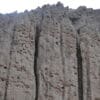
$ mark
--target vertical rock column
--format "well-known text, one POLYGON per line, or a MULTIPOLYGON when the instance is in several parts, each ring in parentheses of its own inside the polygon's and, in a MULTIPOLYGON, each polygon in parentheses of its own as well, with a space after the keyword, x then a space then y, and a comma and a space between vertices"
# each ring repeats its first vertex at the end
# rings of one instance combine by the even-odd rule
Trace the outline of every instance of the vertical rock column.
POLYGON ((7 78, 8 74, 9 70, 8 72, 9 68, 9 64, 10 60, 9 58, 10 56, 10 52, 11 40, 11 36, 13 32, 12 33, 14 23, 13 18, 6 15, 5 16, 1 15, 0 16, 0 100, 5 100, 7 92, 6 89, 7 91, 7 83, 8 79, 7 78), (13 19, 10 19, 11 18, 13 19))
POLYGON ((15 20, 16 22, 14 26, 13 36, 12 45, 12 52, 10 56, 11 56, 10 61, 10 67, 9 82, 7 92, 7 99, 5 100, 34 100, 35 96, 35 82, 33 69, 34 65, 34 36, 35 32, 34 29, 34 25, 31 25, 31 23, 29 19, 28 14, 24 14, 26 13, 22 14, 17 15, 15 20))
POLYGON ((84 73, 83 71, 84 75, 84 94, 85 92, 84 96, 86 96, 85 99, 86 100, 99 100, 100 98, 100 87, 99 89, 100 81, 100 68, 99 63, 100 65, 99 61, 100 63, 99 59, 100 61, 100 42, 99 44, 100 37, 99 33, 98 26, 96 26, 95 20, 93 24, 92 22, 91 24, 88 22, 87 26, 82 29, 81 30, 81 36, 80 34, 81 41, 81 45, 82 53, 83 61, 84 73))
POLYGON ((37 60, 38 74, 39 85, 38 89, 38 100, 76 100, 78 99, 77 81, 77 67, 76 50, 76 34, 71 23, 68 18, 64 18, 63 20, 63 16, 59 21, 60 16, 57 16, 61 13, 58 11, 58 15, 54 14, 51 14, 51 12, 47 10, 45 14, 44 12, 44 18, 42 21, 41 31, 40 34, 38 46, 38 56, 37 60))
POLYGON ((77 64, 76 51, 77 53, 76 48, 76 31, 75 31, 73 26, 70 20, 66 17, 62 19, 61 24, 61 48, 62 48, 61 51, 62 52, 61 55, 63 59, 61 61, 63 62, 63 66, 61 67, 63 67, 64 83, 63 88, 64 86, 65 91, 64 96, 62 100, 78 100, 78 81, 77 76, 78 78, 77 68, 77 64))

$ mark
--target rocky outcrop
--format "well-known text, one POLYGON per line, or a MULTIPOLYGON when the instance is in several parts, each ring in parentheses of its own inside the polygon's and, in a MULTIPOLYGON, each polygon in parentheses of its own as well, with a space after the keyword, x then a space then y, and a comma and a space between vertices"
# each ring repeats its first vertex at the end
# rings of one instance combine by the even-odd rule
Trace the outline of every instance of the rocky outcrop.
POLYGON ((37 8, 37 9, 29 12, 27 11, 18 14, 16 13, 8 14, 4 15, 0 14, 0 72, 0 100, 99 100, 100 98, 100 14, 100 10, 95 10, 84 7, 80 7, 77 9, 71 9, 67 7, 63 7, 63 6, 60 2, 56 5, 46 5, 41 8, 37 8))

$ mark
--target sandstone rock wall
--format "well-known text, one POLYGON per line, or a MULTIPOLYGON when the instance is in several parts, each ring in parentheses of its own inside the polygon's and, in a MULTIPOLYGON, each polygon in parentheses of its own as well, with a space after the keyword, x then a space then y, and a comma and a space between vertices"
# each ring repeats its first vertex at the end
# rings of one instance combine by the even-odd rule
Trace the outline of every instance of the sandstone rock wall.
POLYGON ((80 7, 76 10, 65 7, 64 8, 62 4, 58 3, 57 5, 46 5, 41 8, 37 8, 37 9, 29 12, 27 11, 18 14, 16 13, 8 14, 4 15, 0 14, 0 100, 100 100, 100 10, 87 9, 86 7, 80 7))

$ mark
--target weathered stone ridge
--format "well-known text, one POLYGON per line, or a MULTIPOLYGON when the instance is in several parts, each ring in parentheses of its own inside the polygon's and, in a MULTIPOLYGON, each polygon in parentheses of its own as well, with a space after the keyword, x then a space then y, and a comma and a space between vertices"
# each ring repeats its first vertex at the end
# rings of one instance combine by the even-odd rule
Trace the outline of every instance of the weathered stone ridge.
POLYGON ((94 10, 90 8, 82 7, 77 8, 79 9, 71 9, 67 7, 63 7, 62 3, 58 3, 58 4, 50 6, 51 5, 46 5, 41 8, 38 8, 29 12, 27 11, 18 14, 16 13, 8 14, 4 15, 0 14, 0 100, 100 100, 100 10, 94 10))

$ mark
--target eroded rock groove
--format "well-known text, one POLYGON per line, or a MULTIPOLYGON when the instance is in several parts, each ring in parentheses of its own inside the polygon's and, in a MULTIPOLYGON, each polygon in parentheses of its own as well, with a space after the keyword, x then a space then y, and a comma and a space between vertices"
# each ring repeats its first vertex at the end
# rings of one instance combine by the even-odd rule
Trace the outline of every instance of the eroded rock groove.
POLYGON ((35 39, 35 46, 34 59, 34 68, 35 82, 36 87, 35 94, 35 100, 38 100, 39 88, 39 77, 37 65, 38 53, 39 48, 38 50, 39 42, 39 38, 41 30, 40 30, 39 26, 36 26, 36 30, 35 39))
POLYGON ((80 33, 80 29, 78 29, 77 32, 76 45, 76 51, 77 61, 77 65, 78 69, 77 67, 78 75, 78 90, 79 100, 84 100, 83 95, 83 69, 82 60, 82 56, 80 44, 80 36, 79 38, 80 33))

